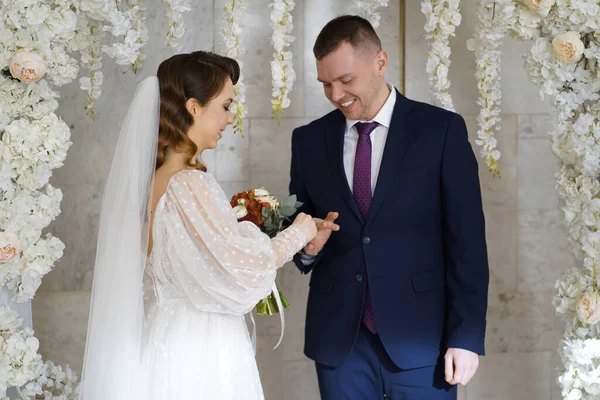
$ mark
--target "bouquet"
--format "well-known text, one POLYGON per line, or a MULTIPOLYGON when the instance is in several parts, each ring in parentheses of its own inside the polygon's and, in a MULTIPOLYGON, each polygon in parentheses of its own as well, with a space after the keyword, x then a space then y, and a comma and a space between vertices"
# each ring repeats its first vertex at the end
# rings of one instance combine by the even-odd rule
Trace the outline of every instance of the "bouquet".
MULTIPOLYGON (((249 190, 234 195, 231 200, 231 204, 238 221, 249 221, 253 223, 271 238, 277 235, 283 228, 284 221, 290 221, 289 217, 295 214, 299 208, 303 203, 297 201, 296 195, 289 196, 284 202, 280 202, 263 187, 259 189, 249 190)), ((256 307, 257 314, 262 315, 274 315, 280 311, 273 292, 267 298, 260 301, 256 307)), ((277 288, 283 307, 288 308, 290 304, 281 291, 277 288)))

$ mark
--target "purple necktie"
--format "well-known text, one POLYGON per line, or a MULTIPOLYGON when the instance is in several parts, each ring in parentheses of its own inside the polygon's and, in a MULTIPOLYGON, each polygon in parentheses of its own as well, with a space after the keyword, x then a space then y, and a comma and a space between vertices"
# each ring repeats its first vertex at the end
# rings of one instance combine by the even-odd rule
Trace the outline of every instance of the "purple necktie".
MULTIPOLYGON (((357 130, 359 135, 355 158, 353 181, 353 194, 363 219, 366 222, 370 210, 372 199, 371 174, 372 145, 370 137, 370 133, 378 126, 378 122, 359 123, 354 124, 357 130)), ((369 331, 375 334, 377 333, 367 281, 367 287, 364 308, 362 317, 362 321, 369 331)))

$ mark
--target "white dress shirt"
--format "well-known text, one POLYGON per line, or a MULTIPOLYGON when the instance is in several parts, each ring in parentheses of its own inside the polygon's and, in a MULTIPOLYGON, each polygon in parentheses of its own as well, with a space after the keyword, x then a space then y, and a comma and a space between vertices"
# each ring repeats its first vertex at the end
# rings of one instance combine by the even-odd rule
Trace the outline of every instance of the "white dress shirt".
POLYGON ((353 190, 353 180, 355 156, 359 135, 357 130, 355 124, 359 122, 377 122, 379 125, 372 131, 370 135, 372 146, 371 173, 371 184, 372 194, 374 192, 379 173, 384 149, 393 113, 396 100, 396 92, 394 86, 388 83, 391 92, 383 106, 372 121, 359 121, 346 119, 346 130, 344 138, 343 151, 343 163, 346 176, 350 189, 353 190))
MULTIPOLYGON (((359 121, 346 119, 346 131, 344 136, 343 153, 343 161, 345 174, 351 191, 353 190, 353 180, 355 156, 359 136, 355 124, 359 122, 377 122, 379 125, 372 131, 370 135, 372 146, 371 171, 371 185, 372 193, 374 193, 379 173, 385 145, 397 97, 394 86, 389 82, 390 93, 386 101, 372 121, 359 121)), ((301 252, 301 259, 304 265, 308 265, 312 263, 316 257, 301 252)))

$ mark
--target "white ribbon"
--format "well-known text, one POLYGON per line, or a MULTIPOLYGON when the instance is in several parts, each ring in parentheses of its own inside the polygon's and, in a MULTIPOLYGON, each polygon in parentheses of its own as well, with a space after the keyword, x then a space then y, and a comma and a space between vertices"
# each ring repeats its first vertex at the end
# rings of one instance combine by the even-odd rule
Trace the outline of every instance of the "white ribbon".
POLYGON ((255 355, 256 355, 256 335, 257 337, 255 318, 254 320, 253 312, 251 311, 249 312, 252 324, 252 333, 251 338, 253 350, 255 355))
MULTIPOLYGON (((278 342, 273 349, 274 351, 280 345, 283 339, 285 327, 284 309, 279 293, 276 283, 274 281, 272 289, 279 311, 281 324, 281 330, 280 337, 278 342)), ((253 350, 256 356, 256 350, 257 334, 256 323, 254 318, 253 311, 249 312, 252 325, 252 331, 251 338, 253 350)))
POLYGON ((273 293, 279 310, 281 325, 281 330, 280 337, 278 342, 274 348, 274 350, 280 345, 283 339, 285 326, 284 309, 279 293, 276 283, 274 281, 273 286, 273 293))

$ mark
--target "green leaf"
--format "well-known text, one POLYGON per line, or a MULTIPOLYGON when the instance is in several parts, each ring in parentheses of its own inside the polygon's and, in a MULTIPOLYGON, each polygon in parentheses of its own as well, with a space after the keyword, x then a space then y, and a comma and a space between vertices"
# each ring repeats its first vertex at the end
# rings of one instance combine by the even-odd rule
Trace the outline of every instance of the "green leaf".
POLYGON ((296 195, 292 195, 290 196, 282 202, 282 205, 287 205, 292 206, 296 203, 297 199, 297 197, 296 195))
POLYGON ((302 202, 297 201, 297 196, 295 195, 290 195, 286 200, 281 203, 282 206, 287 206, 296 209, 296 210, 301 207, 304 203, 302 202))
POLYGON ((264 219, 264 226, 266 230, 271 230, 275 228, 275 227, 270 219, 266 219, 265 221, 264 219))
POLYGON ((285 205, 281 207, 280 211, 282 216, 287 217, 294 215, 297 210, 295 207, 287 206, 289 205, 285 205))

